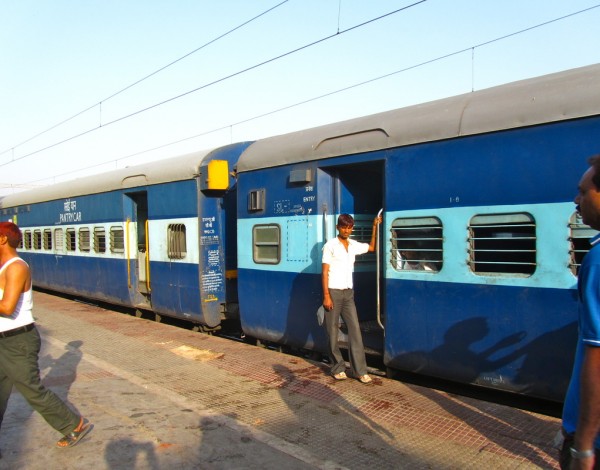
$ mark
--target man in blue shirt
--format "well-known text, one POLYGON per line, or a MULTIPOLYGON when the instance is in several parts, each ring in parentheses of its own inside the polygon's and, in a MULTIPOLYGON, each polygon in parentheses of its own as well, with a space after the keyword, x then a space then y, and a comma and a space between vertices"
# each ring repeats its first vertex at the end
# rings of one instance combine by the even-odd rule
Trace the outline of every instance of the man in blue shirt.
MULTIPOLYGON (((565 440, 561 453, 560 463, 562 469, 600 469, 600 290, 600 234, 591 239, 592 248, 583 260, 578 277, 579 311, 579 334, 573 370, 563 410, 563 430, 565 440)), ((589 159, 590 168, 584 173, 579 184, 579 192, 575 199, 577 210, 584 223, 596 230, 600 230, 600 154, 589 159)))

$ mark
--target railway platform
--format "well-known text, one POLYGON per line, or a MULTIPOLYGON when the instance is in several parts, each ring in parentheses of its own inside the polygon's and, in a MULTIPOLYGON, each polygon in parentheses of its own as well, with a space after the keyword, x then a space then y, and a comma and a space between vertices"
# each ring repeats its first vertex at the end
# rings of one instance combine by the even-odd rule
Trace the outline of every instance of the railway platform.
POLYGON ((5 469, 234 469, 465 469, 472 468, 505 469, 558 468, 553 441, 561 423, 556 418, 374 376, 374 385, 365 386, 353 379, 337 382, 327 374, 327 367, 321 363, 112 311, 40 292, 34 293, 36 323, 44 341, 39 363, 44 382, 94 424, 94 429, 75 448, 61 449, 54 447, 60 436, 14 391, 0 432, 0 468, 5 469))

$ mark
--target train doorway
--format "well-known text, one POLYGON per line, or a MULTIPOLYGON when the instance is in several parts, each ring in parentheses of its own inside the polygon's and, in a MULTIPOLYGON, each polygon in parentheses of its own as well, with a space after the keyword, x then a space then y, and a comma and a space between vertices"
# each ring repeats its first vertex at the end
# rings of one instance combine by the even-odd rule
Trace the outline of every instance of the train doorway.
POLYGON ((148 200, 146 191, 130 193, 125 195, 131 204, 131 210, 128 218, 134 226, 135 241, 130 248, 129 258, 135 260, 132 276, 130 276, 130 288, 135 299, 135 304, 142 308, 151 306, 151 284, 149 250, 148 217, 148 200))
MULTIPOLYGON (((324 198, 320 200, 322 210, 325 215, 325 238, 330 239, 337 235, 336 227, 337 217, 343 213, 348 213, 354 216, 355 226, 351 237, 358 241, 369 243, 371 238, 373 221, 383 207, 384 199, 384 161, 375 161, 332 167, 320 168, 325 173, 324 180, 320 182, 325 189, 324 198)), ((354 281, 355 299, 364 342, 367 352, 378 355, 383 353, 384 323, 385 318, 384 306, 381 302, 385 297, 383 290, 385 285, 383 281, 384 237, 380 228, 378 234, 377 253, 370 253, 357 257, 355 263, 354 281)))

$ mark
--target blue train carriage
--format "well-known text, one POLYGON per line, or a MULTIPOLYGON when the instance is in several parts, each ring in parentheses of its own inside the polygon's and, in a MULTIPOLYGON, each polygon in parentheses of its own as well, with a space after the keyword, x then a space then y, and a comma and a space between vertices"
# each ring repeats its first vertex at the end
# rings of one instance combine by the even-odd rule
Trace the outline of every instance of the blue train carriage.
POLYGON ((241 143, 209 151, 198 152, 165 160, 127 168, 4 197, 0 202, 3 218, 14 220, 22 229, 24 237, 20 255, 31 265, 34 285, 39 287, 134 308, 155 313, 158 320, 163 315, 189 320, 204 329, 216 329, 227 315, 237 316, 236 269, 236 248, 234 242, 227 243, 227 230, 235 237, 235 224, 226 219, 236 216, 235 180, 232 170, 240 154, 249 144, 241 143))
POLYGON ((371 352, 381 354, 389 372, 405 371, 561 401, 568 383, 576 337, 576 270, 588 248, 591 230, 578 219, 572 202, 588 156, 600 152, 600 65, 595 65, 259 141, 248 148, 238 163, 238 233, 240 300, 243 329, 250 335, 299 347, 325 350, 324 331, 317 324, 314 313, 321 302, 320 257, 324 241, 335 235, 336 215, 347 211, 358 219, 354 237, 368 241, 372 218, 384 208, 378 257, 366 257, 356 266, 355 288, 365 341, 371 352))

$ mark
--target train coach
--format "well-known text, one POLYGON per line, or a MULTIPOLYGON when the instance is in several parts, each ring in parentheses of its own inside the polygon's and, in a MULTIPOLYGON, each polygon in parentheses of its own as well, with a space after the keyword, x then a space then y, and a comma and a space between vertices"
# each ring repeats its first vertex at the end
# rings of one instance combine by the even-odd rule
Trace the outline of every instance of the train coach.
POLYGON ((0 202, 0 209, 4 220, 12 220, 21 227, 24 239, 19 254, 31 265, 34 286, 134 308, 155 313, 157 320, 162 315, 188 320, 203 330, 212 330, 219 327, 224 318, 237 318, 235 221, 236 187, 233 169, 240 154, 250 144, 239 143, 217 149, 127 168, 4 197, 0 202))
POLYGON ((244 151, 238 163, 238 276, 242 326, 247 335, 292 347, 326 351, 326 338, 314 315, 321 302, 321 249, 326 240, 336 236, 336 218, 341 212, 355 215, 354 238, 368 242, 372 220, 380 210, 383 215, 376 253, 356 262, 354 280, 358 309, 367 351, 381 355, 389 373, 408 371, 562 402, 568 382, 576 339, 577 268, 589 247, 591 232, 577 216, 573 200, 588 157, 600 151, 600 64, 500 86, 459 96, 257 141, 244 151))

